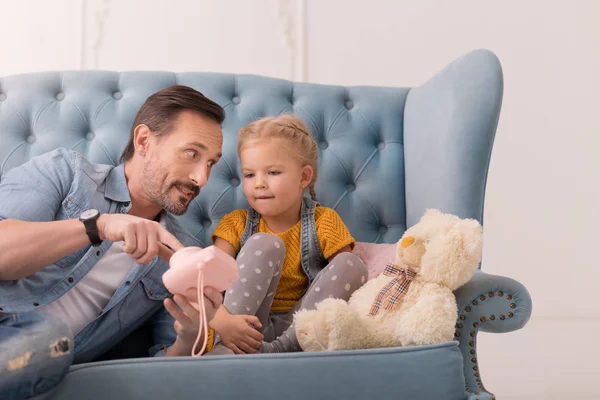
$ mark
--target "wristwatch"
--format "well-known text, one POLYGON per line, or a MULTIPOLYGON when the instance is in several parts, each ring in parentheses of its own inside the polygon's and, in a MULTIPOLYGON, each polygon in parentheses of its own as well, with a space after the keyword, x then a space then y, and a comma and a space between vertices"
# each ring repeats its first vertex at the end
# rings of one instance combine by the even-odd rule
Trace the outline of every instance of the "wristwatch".
POLYGON ((100 238, 97 225, 97 221, 100 215, 99 211, 95 209, 90 209, 81 213, 79 220, 85 225, 86 233, 91 243, 95 246, 99 246, 102 242, 100 238))

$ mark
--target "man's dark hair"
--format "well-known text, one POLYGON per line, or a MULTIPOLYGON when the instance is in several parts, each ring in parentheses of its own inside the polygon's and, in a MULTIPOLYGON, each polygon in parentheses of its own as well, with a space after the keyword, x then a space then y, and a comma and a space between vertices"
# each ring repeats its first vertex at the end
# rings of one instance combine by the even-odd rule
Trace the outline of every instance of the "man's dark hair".
POLYGON ((159 91, 148 97, 135 116, 132 126, 129 140, 122 154, 120 159, 123 163, 131 159, 134 153, 134 132, 136 127, 141 124, 145 125, 157 136, 164 136, 170 132, 180 113, 184 111, 192 111, 209 118, 220 124, 224 121, 225 115, 223 108, 219 105, 206 97, 198 91, 190 87, 179 85, 174 85, 159 91))

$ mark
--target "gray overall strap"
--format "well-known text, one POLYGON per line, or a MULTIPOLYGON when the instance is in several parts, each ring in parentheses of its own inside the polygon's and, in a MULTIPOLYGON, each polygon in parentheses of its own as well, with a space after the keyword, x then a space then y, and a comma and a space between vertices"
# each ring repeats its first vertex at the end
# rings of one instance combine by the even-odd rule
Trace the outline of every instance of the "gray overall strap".
POLYGON ((260 214, 250 207, 247 211, 247 216, 246 221, 245 228, 240 241, 240 250, 246 242, 250 237, 258 232, 258 227, 260 219, 260 214))
POLYGON ((309 198, 304 197, 301 210, 301 263, 303 271, 309 279, 309 285, 313 281, 319 272, 328 264, 323 254, 319 241, 316 228, 315 213, 317 202, 309 198))

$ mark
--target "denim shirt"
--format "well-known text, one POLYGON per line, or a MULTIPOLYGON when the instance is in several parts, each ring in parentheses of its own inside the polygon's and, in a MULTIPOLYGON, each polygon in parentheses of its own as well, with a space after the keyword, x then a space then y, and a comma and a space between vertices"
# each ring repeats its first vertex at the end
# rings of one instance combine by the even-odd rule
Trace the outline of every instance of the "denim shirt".
MULTIPOLYGON (((318 203, 310 198, 304 197, 301 207, 301 245, 300 254, 302 270, 309 280, 309 286, 313 281, 317 275, 328 263, 324 256, 320 246, 316 228, 315 215, 315 210, 318 203)), ((258 232, 258 227, 261 216, 257 211, 250 207, 248 211, 245 227, 240 242, 240 249, 250 237, 258 232)))
MULTIPOLYGON (((5 174, 0 183, 0 220, 7 219, 42 222, 78 218, 83 211, 93 208, 103 213, 127 213, 132 205, 122 164, 116 167, 90 163, 76 152, 64 149, 58 149, 37 157, 5 174)), ((177 337, 173 327, 174 320, 163 306, 163 301, 169 294, 162 282, 162 275, 168 268, 168 263, 156 256, 150 263, 142 265, 135 265, 99 315, 75 335, 75 363, 92 361, 117 343, 139 326, 152 318, 155 345, 150 350, 150 355, 163 355, 162 347, 172 345, 177 337)), ((22 313, 31 311, 55 301, 78 283, 97 264, 113 243, 105 239, 99 247, 88 245, 23 279, 8 281, 0 281, 0 313, 22 313)), ((199 245, 198 241, 184 231, 173 215, 165 214, 166 228, 184 245, 199 245)))

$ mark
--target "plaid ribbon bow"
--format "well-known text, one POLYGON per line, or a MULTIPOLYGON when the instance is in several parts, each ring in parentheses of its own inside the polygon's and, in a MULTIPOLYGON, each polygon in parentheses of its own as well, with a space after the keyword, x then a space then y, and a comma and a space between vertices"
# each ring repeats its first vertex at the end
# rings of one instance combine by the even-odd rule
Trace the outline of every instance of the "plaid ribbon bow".
POLYGON ((416 272, 409 268, 400 268, 391 263, 386 266, 383 275, 395 277, 378 293, 368 315, 374 316, 378 314, 381 308, 388 310, 393 309, 401 303, 402 299, 407 292, 412 281, 416 276, 416 272))

